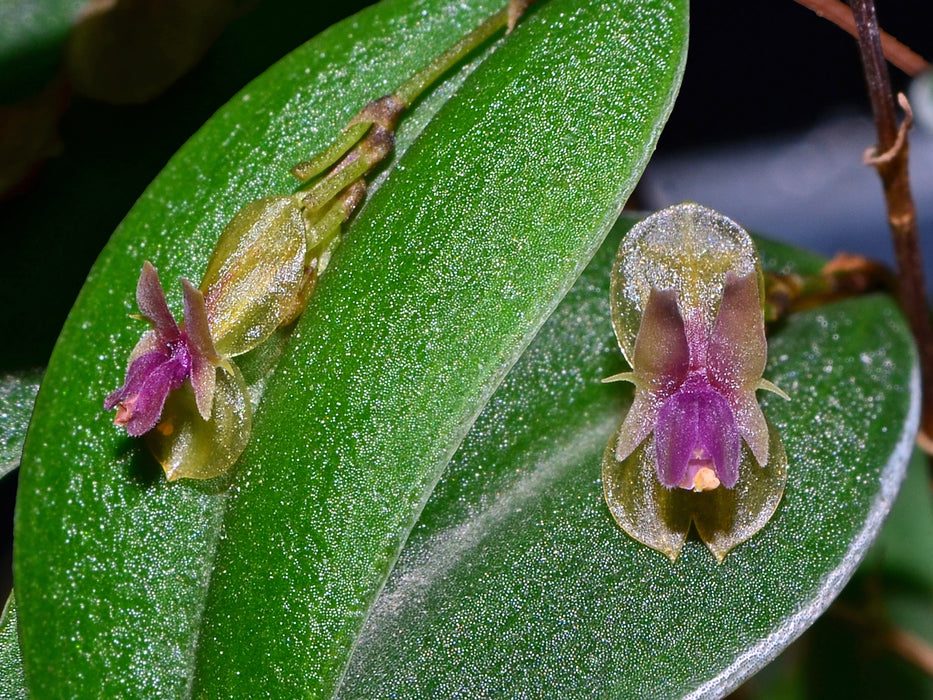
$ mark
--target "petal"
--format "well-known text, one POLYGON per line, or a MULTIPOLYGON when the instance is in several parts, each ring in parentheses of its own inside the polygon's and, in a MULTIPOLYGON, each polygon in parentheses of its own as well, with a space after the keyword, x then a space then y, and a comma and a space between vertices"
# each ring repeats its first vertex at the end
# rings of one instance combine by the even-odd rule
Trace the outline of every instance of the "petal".
POLYGON ((210 419, 215 389, 216 377, 216 364, 219 360, 215 350, 208 325, 206 308, 203 293, 182 277, 184 296, 184 306, 186 340, 191 357, 191 381, 199 413, 206 420, 210 419))
POLYGON ((128 397, 137 395, 149 374, 162 364, 169 360, 170 356, 160 351, 151 351, 142 354, 132 360, 128 368, 123 386, 113 392, 105 399, 104 408, 109 411, 128 397))
POLYGON ((733 411, 740 435, 748 445, 755 459, 761 467, 767 466, 769 451, 769 430, 754 392, 761 386, 767 351, 763 314, 760 306, 757 279, 753 273, 741 278, 730 272, 727 276, 722 300, 708 350, 708 370, 711 383, 726 396, 733 411))
POLYGON ((734 416, 725 398, 709 386, 697 388, 685 386, 671 397, 660 409, 655 432, 655 442, 658 478, 665 487, 689 486, 685 479, 690 473, 707 464, 696 464, 697 460, 710 462, 724 488, 732 488, 737 481, 741 443, 734 416))
POLYGON ((634 539, 665 554, 673 561, 680 553, 691 526, 691 510, 684 507, 683 498, 695 495, 682 489, 669 489, 660 484, 657 475, 653 441, 645 441, 633 453, 623 460, 617 459, 615 447, 620 437, 618 429, 610 440, 603 455, 602 480, 605 498, 611 512, 618 524, 634 539))
POLYGON ((222 370, 217 373, 216 393, 211 420, 204 420, 198 411, 193 392, 186 386, 169 397, 160 423, 147 436, 147 442, 154 456, 162 465, 169 481, 185 478, 196 479, 211 479, 229 470, 239 458, 249 441, 251 429, 251 407, 244 380, 235 366, 230 364, 231 371, 222 370))
POLYGON ((760 304, 757 275, 753 272, 740 278, 730 271, 727 275, 721 303, 710 339, 707 354, 707 367, 711 383, 723 393, 750 388, 758 383, 765 368, 767 352, 763 314, 760 304))
POLYGON ((767 467, 769 459, 769 431, 767 423, 756 396, 753 392, 741 392, 735 395, 735 402, 732 406, 739 432, 749 448, 760 467, 767 467))
POLYGON ((677 306, 676 293, 672 290, 663 291, 652 288, 642 316, 633 354, 634 372, 618 377, 636 384, 635 398, 619 432, 619 439, 616 449, 616 460, 623 461, 646 439, 654 429, 660 407, 682 382, 689 368, 689 350, 682 317, 677 306))
POLYGON ((202 292, 191 284, 186 278, 181 279, 184 295, 184 308, 185 330, 190 351, 193 355, 199 355, 207 359, 214 360, 218 359, 210 331, 204 296, 202 292))
POLYGON ((622 463, 653 431, 657 422, 659 410, 663 402, 663 398, 659 398, 657 394, 636 388, 633 402, 620 428, 618 441, 616 447, 616 459, 622 463))
POLYGON ((166 361, 147 374, 135 395, 127 397, 132 403, 122 421, 125 425, 128 434, 135 437, 143 435, 150 431, 156 425, 162 412, 163 407, 170 391, 175 388, 177 369, 172 361, 166 361))
POLYGON ((217 371, 217 366, 201 357, 195 356, 192 359, 192 368, 190 378, 196 401, 198 411, 205 420, 210 419, 214 399, 217 371))
POLYGON ((171 354, 171 350, 169 346, 161 340, 158 333, 153 328, 145 331, 130 354, 127 364, 128 368, 141 356, 152 352, 157 352, 167 356, 171 354))
POLYGON ((144 265, 138 282, 136 296, 138 306, 141 312, 152 324, 163 342, 174 342, 180 338, 180 331, 168 307, 163 289, 160 282, 156 268, 146 261, 144 265))
POLYGON ((683 381, 689 368, 689 351, 683 318, 678 308, 676 293, 672 290, 660 290, 652 288, 641 320, 633 354, 633 369, 641 385, 666 396, 671 395, 683 381))

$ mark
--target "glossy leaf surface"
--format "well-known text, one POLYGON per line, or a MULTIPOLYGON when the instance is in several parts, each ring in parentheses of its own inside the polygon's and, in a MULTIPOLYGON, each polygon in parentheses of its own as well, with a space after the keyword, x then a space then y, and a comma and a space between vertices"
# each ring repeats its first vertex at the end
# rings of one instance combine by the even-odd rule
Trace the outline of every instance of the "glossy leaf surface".
POLYGON ((26 700, 29 696, 24 677, 22 655, 18 640, 17 627, 17 616, 14 596, 11 594, 4 607, 0 620, 0 696, 8 700, 26 700))
POLYGON ((827 697, 838 693, 854 700, 867 700, 880 697, 919 698, 933 695, 933 678, 923 671, 922 650, 933 642, 933 608, 929 605, 933 592, 933 561, 927 554, 933 546, 933 506, 930 502, 928 456, 916 449, 900 493, 880 534, 858 571, 831 609, 775 665, 774 671, 752 680, 750 692, 763 699, 787 697, 783 689, 795 681, 812 697, 827 697))
POLYGON ((686 11, 682 4, 621 0, 608 4, 552 0, 536 5, 509 39, 453 74, 406 118, 399 133, 396 168, 373 186, 371 199, 354 220, 297 329, 255 417, 253 437, 232 484, 166 484, 143 447, 115 430, 99 404, 118 383, 137 330, 127 322, 136 277, 144 258, 158 266, 174 311, 181 305, 177 277, 198 279, 221 229, 248 200, 289 191, 288 167, 320 150, 363 104, 396 85, 500 5, 407 0, 380 4, 329 30, 270 70, 226 106, 180 151, 130 212, 88 279, 56 347, 28 437, 18 503, 16 581, 27 677, 37 696, 74 696, 90 686, 109 696, 235 695, 326 696, 338 683, 366 613, 433 485, 490 394, 597 247, 643 167, 673 100, 685 53, 686 11))
POLYGON ((42 375, 40 369, 6 374, 0 377, 0 479, 19 467, 27 427, 31 418, 42 375))
MULTIPOLYGON (((893 301, 878 295, 855 299, 792 316, 770 333, 767 375, 789 391, 792 402, 768 394, 762 401, 788 452, 788 484, 777 513, 756 536, 735 548, 720 565, 698 538, 690 538, 676 563, 628 537, 614 522, 604 502, 599 478, 602 453, 631 393, 624 385, 599 382, 622 368, 609 322, 609 269, 615 248, 611 237, 486 408, 430 499, 364 630, 341 691, 341 698, 393 697, 722 697, 774 657, 826 608, 858 565, 892 503, 912 449, 918 417, 918 372, 909 332, 893 301)), ((765 269, 818 269, 819 262, 799 252, 761 242, 765 269)))

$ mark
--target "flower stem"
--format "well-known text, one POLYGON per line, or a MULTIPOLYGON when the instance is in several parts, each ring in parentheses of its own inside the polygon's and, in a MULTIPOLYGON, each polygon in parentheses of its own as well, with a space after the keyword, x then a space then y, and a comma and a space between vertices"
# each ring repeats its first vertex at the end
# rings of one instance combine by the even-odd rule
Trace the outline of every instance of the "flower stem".
POLYGON ((509 7, 506 7, 487 19, 479 26, 443 53, 438 56, 428 65, 398 88, 395 94, 401 103, 407 108, 431 85, 442 75, 507 24, 509 16, 509 7))
POLYGON ((394 93, 370 102, 354 117, 337 138, 324 152, 294 167, 291 174, 305 184, 334 166, 312 186, 315 193, 309 194, 309 206, 323 206, 328 201, 326 197, 342 190, 351 182, 344 171, 352 169, 361 178, 390 153, 394 145, 394 129, 399 116, 415 102, 441 76, 506 25, 509 32, 532 0, 511 0, 507 6, 490 17, 402 84, 394 93), (361 160, 359 150, 366 146, 367 158, 361 160), (340 179, 340 183, 326 183, 331 177, 340 179), (365 161, 365 169, 360 165, 365 161))
MULTIPOLYGON (((881 30, 879 34, 884 55, 887 60, 911 77, 916 77, 930 68, 930 63, 918 54, 889 34, 881 30)), ((824 18, 833 23, 857 39, 858 33, 852 9, 839 0, 796 0, 797 3, 811 10, 819 16, 824 18)))
POLYGON ((892 272, 881 263, 862 257, 842 253, 834 257, 816 275, 783 274, 769 271, 765 271, 765 320, 770 323, 777 321, 788 314, 853 296, 880 291, 896 293, 897 282, 892 272))
POLYGON ((882 181, 898 268, 900 300, 913 332, 920 356, 923 388, 923 409, 919 442, 930 453, 933 442, 933 329, 930 322, 915 206, 911 193, 908 169, 908 144, 907 133, 911 123, 911 112, 905 97, 900 96, 900 104, 907 114, 902 124, 898 125, 888 71, 884 59, 875 8, 873 0, 852 0, 852 9, 858 32, 858 42, 878 135, 878 146, 866 155, 866 163, 875 167, 882 181))

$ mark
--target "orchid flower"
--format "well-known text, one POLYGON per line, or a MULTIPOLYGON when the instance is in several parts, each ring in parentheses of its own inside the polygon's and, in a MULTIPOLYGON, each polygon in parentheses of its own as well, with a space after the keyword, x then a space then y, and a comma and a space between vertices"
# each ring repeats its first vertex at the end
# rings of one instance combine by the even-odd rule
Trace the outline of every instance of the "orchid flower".
MULTIPOLYGON (((156 268, 146 261, 137 284, 136 300, 142 316, 153 327, 143 334, 130 356, 124 384, 105 399, 104 410, 118 409, 113 423, 125 427, 130 436, 140 436, 152 433, 157 444, 153 446, 170 479, 189 475, 177 472, 181 462, 174 447, 181 446, 190 451, 192 444, 190 431, 180 429, 183 423, 191 423, 193 417, 198 424, 220 426, 213 413, 219 383, 230 394, 228 384, 233 383, 234 394, 246 395, 245 384, 230 362, 217 353, 211 336, 204 294, 182 277, 184 300, 183 324, 179 325, 171 314, 156 268), (190 384, 194 405, 165 417, 165 407, 171 393, 181 389, 186 382, 190 384), (218 367, 224 370, 218 382, 218 367)), ((237 428, 249 431, 249 412, 240 410, 237 428)))
POLYGON ((752 536, 767 522, 779 502, 786 478, 786 458, 779 437, 768 423, 757 400, 756 390, 763 389, 788 397, 764 377, 767 349, 759 286, 760 263, 748 233, 718 213, 691 203, 661 211, 633 228, 620 247, 613 278, 613 321, 619 342, 633 369, 605 380, 631 382, 636 387, 631 407, 609 444, 603 462, 604 487, 609 508, 623 529, 636 539, 676 559, 692 524, 720 561, 731 548, 752 536))
POLYGON ((104 409, 117 409, 114 422, 132 436, 146 436, 149 447, 170 480, 181 478, 208 479, 223 473, 234 464, 247 445, 251 429, 251 407, 248 387, 232 359, 264 344, 277 329, 291 323, 303 310, 316 280, 338 242, 340 226, 360 200, 363 191, 356 185, 339 194, 321 215, 310 221, 300 195, 274 196, 247 203, 228 223, 215 246, 199 290, 182 278, 184 294, 184 321, 179 325, 170 312, 156 269, 148 262, 144 263, 135 294, 142 318, 152 324, 131 353, 123 386, 106 397, 104 409))
POLYGON ((136 297, 141 316, 153 326, 144 334, 131 353, 124 385, 109 395, 104 402, 105 411, 117 408, 114 424, 125 427, 130 436, 141 436, 153 429, 158 421, 169 393, 181 387, 185 380, 191 380, 198 411, 205 420, 210 419, 215 387, 216 368, 221 362, 215 351, 207 321, 207 313, 203 294, 182 277, 184 296, 184 323, 180 328, 171 314, 156 268, 146 261, 137 285, 136 297))

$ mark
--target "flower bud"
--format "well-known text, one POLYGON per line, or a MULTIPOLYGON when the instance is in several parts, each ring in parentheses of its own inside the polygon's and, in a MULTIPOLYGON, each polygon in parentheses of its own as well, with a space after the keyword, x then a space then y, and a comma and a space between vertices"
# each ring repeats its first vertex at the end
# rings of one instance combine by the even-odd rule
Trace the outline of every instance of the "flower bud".
POLYGON ((239 211, 223 230, 209 262, 200 287, 204 294, 209 324, 218 353, 229 358, 244 353, 263 343, 277 327, 296 315, 293 308, 308 278, 306 227, 301 200, 292 196, 276 196, 250 202, 239 211))

